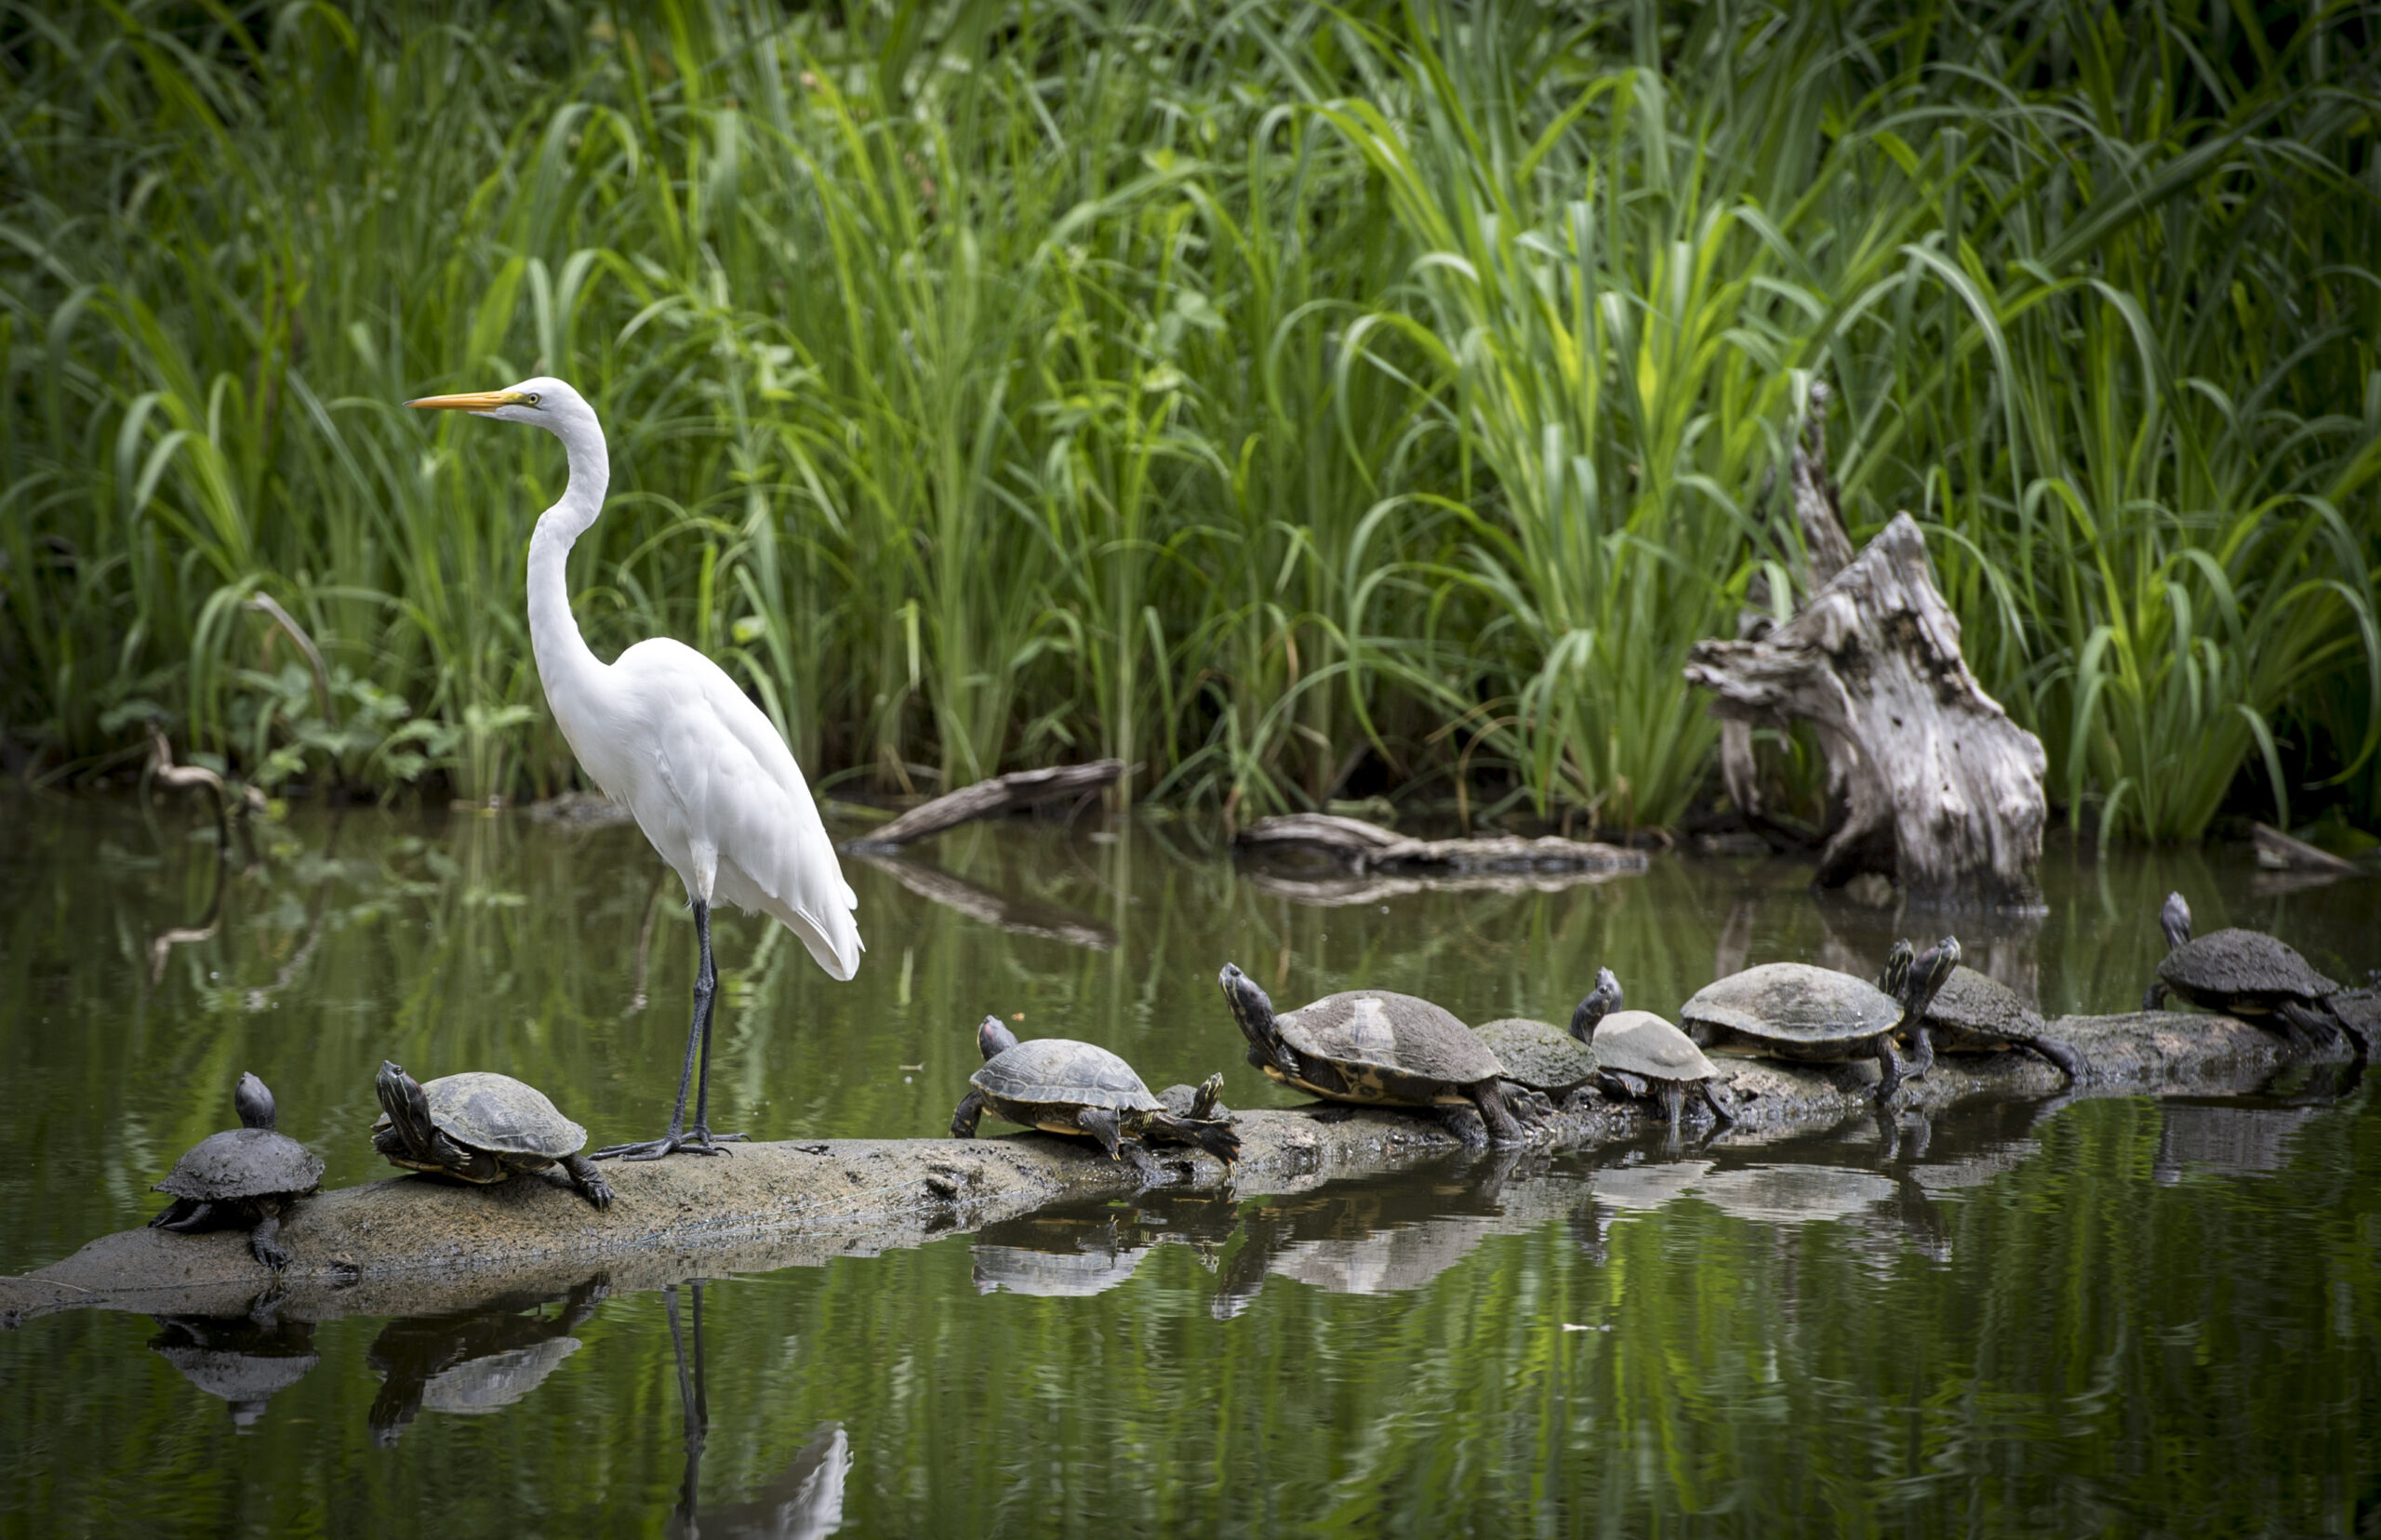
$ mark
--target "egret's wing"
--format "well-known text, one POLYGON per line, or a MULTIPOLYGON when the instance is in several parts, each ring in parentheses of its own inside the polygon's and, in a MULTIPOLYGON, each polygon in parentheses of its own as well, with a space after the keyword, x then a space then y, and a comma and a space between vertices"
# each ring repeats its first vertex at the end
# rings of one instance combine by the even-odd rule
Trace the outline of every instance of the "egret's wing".
POLYGON ((778 917, 799 935, 821 967, 840 980, 854 976, 863 946, 853 913, 857 904, 803 775, 773 724, 721 669, 702 655, 673 641, 654 638, 623 652, 614 670, 631 682, 661 728, 656 744, 660 781, 676 803, 690 843, 717 852, 719 897, 778 917))

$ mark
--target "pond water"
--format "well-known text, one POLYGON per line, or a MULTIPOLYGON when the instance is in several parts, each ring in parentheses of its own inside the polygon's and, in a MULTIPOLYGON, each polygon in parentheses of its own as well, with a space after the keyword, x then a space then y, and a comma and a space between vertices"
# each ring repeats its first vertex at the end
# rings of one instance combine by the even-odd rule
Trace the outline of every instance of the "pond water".
MULTIPOLYGON (((71 1310, 0 1334, 0 1534, 1747 1533, 2375 1533, 2381 1512, 2381 1125, 2363 1089, 2329 1103, 2278 1086, 2226 1101, 2108 1097, 1757 1140, 1470 1160, 1277 1198, 1169 1196, 1044 1215, 875 1256, 642 1294, 584 1285, 453 1318, 231 1322, 71 1310)), ((233 1081, 254 1069, 339 1185, 390 1174, 364 1140, 382 1057, 427 1076, 479 1067, 530 1078, 601 1139, 651 1135, 667 1117, 692 969, 692 925, 634 829, 555 827, 517 816, 300 815, 218 873, 209 830, 126 803, 18 801, 0 809, 0 1271, 27 1271, 157 1210, 149 1184, 229 1114, 233 1081)), ((846 861, 871 949, 856 983, 829 983, 788 936, 723 915, 714 1123, 767 1137, 939 1134, 964 1090, 983 1014, 1114 1047, 1157 1086, 1224 1069, 1233 1106, 1290 1104, 1244 1065, 1213 975, 1234 960, 1288 1002, 1363 982, 1429 995, 1468 1018, 1563 1013, 1608 962, 1638 1004, 1667 1012, 1719 971, 1784 957, 1869 969, 1896 929, 1894 914, 1816 900, 1790 862, 1659 860, 1642 877, 1507 891, 1282 884, 1200 849, 1181 825, 970 828, 895 866, 846 861)), ((2201 922, 2273 928, 2337 977, 2381 961, 2374 881, 2268 893, 2252 869, 2190 851, 2094 859, 2057 849, 2040 924, 1962 929, 1970 957, 2056 1011, 2128 1009, 2155 968, 2159 897, 2181 888, 2201 922)))

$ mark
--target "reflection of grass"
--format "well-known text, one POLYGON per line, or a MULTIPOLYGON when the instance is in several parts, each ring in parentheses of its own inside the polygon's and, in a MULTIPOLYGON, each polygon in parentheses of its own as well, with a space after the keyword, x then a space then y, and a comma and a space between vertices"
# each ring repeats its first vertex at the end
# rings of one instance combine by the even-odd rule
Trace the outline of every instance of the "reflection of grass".
POLYGON ((532 434, 403 414, 403 396, 553 370, 590 385, 615 439, 616 501, 574 565, 582 621, 601 651, 663 631, 709 651, 748 684, 811 766, 931 789, 1007 766, 1107 751, 1145 764, 1136 790, 1252 812, 1329 796, 1371 750, 1393 777, 1618 823, 1674 821, 1707 777, 1713 729, 1677 671, 1688 643, 1728 631, 1758 564, 1789 558, 1753 498, 1815 378, 1839 390, 1835 456, 1857 534, 1903 505, 1923 510, 1978 672, 2049 747, 2055 795, 2112 830, 2196 836, 2246 764, 2276 803, 2338 771, 2374 812, 2381 661, 2374 610, 2381 219, 2354 170, 2374 153, 2371 6, 2255 33, 2222 8, 1970 7, 1923 20, 1867 4, 1697 11, 1643 37, 1616 12, 1550 27, 1537 8, 1248 6, 1209 22, 1123 6, 787 20, 721 1, 583 26, 517 7, 349 20, 304 9, 254 34, 157 3, 67 8, 9 56, 20 121, 1 221, 0 343, 10 410, 0 442, 0 710, 57 761, 101 755, 163 710, 193 750, 386 788, 434 771, 465 798, 555 789, 573 772, 539 707, 517 600, 523 542, 560 463, 532 434), (333 721, 244 601, 276 595, 326 654, 333 721))

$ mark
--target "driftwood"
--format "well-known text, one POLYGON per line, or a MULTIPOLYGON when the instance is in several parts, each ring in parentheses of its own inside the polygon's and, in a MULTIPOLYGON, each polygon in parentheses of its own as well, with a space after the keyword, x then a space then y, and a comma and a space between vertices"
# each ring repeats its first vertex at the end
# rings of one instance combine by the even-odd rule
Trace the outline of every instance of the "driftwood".
POLYGON ((978 782, 920 804, 860 838, 847 843, 845 848, 855 851, 889 850, 969 821, 1065 797, 1087 794, 1111 784, 1124 774, 1122 760, 1105 759, 1085 763, 1012 773, 978 782))
POLYGON ((1363 820, 1326 814, 1297 814, 1265 817, 1239 833, 1238 843, 1254 852, 1307 851, 1334 856, 1356 871, 1438 869, 1459 872, 1534 871, 1637 871, 1648 866, 1644 853, 1598 843, 1572 841, 1552 836, 1531 839, 1510 836, 1428 841, 1409 837, 1363 820))
POLYGON ((2297 839, 2278 829, 2257 821, 2252 827, 2258 866, 2266 870, 2287 870, 2339 876, 2358 875, 2361 870, 2355 863, 2297 839))
MULTIPOLYGON (((1698 643, 1684 671, 1687 681, 1715 693, 1714 714, 1736 723, 1782 728, 1798 720, 1812 724, 1829 764, 1829 793, 1841 815, 1821 851, 1817 882, 1831 888, 1873 871, 1895 881, 1915 903, 2038 911, 2042 907, 2035 879, 2046 815, 2044 750, 1978 685, 1961 655, 1959 622, 1935 586, 1919 525, 1906 513, 1897 515, 1864 551, 1838 564, 1849 551, 1826 476, 1816 423, 1824 398, 1814 387, 1812 433, 1793 457, 1791 486, 1809 559, 1812 591, 1797 615, 1755 638, 1698 643)), ((1723 771, 1741 808, 1751 791, 1748 741, 1738 756, 1723 755, 1723 771)))

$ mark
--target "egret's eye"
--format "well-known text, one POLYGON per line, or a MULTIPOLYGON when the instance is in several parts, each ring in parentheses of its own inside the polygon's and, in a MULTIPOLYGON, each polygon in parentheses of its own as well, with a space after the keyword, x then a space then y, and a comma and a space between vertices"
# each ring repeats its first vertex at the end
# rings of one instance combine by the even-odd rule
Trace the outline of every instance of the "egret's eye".
POLYGON ((541 402, 540 394, 534 392, 526 393, 525 400, 526 404, 533 407, 539 406, 541 402))

